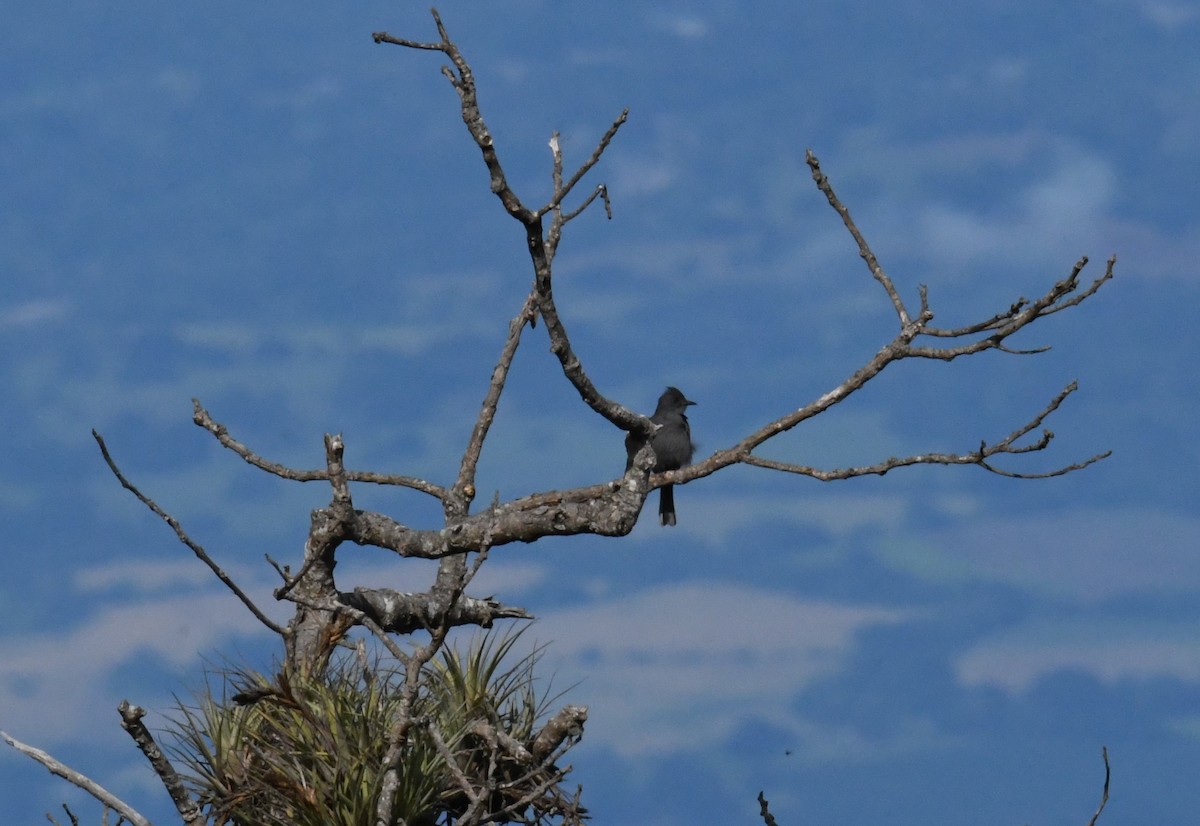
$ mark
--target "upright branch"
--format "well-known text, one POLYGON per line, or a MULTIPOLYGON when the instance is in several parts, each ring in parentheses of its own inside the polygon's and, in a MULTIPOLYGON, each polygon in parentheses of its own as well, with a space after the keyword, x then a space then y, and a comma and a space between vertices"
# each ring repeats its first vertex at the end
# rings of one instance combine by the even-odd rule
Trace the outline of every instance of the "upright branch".
POLYGON ((1105 769, 1101 800, 1097 809, 1090 820, 1087 826, 1095 826, 1108 802, 1111 776, 1111 770, 1106 745, 1102 749, 1102 756, 1105 769))
POLYGON ((188 790, 180 775, 155 741, 151 733, 142 720, 145 714, 145 709, 123 700, 118 707, 122 720, 122 726, 130 735, 149 762, 170 796, 185 826, 204 826, 207 820, 198 804, 188 790))
POLYGON ((438 43, 415 41, 381 32, 373 34, 374 41, 416 49, 440 51, 450 59, 452 67, 443 67, 443 73, 450 81, 460 98, 462 118, 472 138, 480 150, 490 178, 491 191, 499 198, 506 211, 524 226, 527 249, 534 269, 534 292, 537 298, 537 311, 545 322, 553 353, 558 359, 565 375, 586 403, 595 411, 621 429, 649 435, 651 426, 647 419, 604 396, 589 378, 573 348, 554 301, 551 263, 566 217, 556 211, 575 186, 597 162, 627 118, 627 110, 623 111, 604 135, 593 153, 565 183, 561 183, 561 171, 556 177, 555 190, 551 198, 541 209, 534 211, 525 206, 509 184, 491 133, 481 112, 473 73, 458 47, 450 38, 438 12, 434 9, 432 14, 441 39, 438 43), (543 225, 543 216, 548 211, 555 212, 552 241, 548 243, 543 225))
POLYGON ((451 40, 436 8, 431 10, 441 40, 436 43, 420 42, 392 36, 385 32, 373 33, 375 43, 387 43, 416 49, 440 51, 448 57, 453 66, 443 67, 442 71, 460 97, 462 118, 471 136, 481 151, 483 159, 489 173, 491 190, 499 199, 508 213, 527 226, 537 218, 521 201, 509 185, 495 148, 492 136, 480 112, 475 81, 470 67, 455 43, 451 40))
POLYGON ((806 162, 810 168, 812 177, 818 188, 826 197, 831 207, 835 209, 858 246, 860 256, 866 264, 872 275, 882 286, 890 299, 897 314, 901 329, 906 329, 911 323, 910 316, 893 283, 880 264, 865 238, 853 220, 848 209, 840 200, 832 188, 828 179, 822 171, 818 159, 810 148, 806 153, 806 162))
POLYGON ((504 387, 525 326, 532 323, 536 317, 537 295, 531 291, 518 313, 510 322, 508 335, 490 380, 481 409, 473 428, 467 447, 464 452, 454 490, 462 500, 461 509, 464 515, 476 494, 475 476, 483 445, 495 417, 504 387))

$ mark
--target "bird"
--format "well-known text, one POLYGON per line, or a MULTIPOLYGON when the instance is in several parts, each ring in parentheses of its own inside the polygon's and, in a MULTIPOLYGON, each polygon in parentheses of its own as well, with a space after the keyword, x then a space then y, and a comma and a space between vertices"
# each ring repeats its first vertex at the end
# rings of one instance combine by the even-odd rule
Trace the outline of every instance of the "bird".
MULTIPOLYGON (((659 399, 654 413, 650 418, 651 422, 660 426, 652 437, 650 442, 655 454, 655 464, 651 471, 655 473, 678 469, 690 463, 695 449, 686 412, 687 407, 697 404, 687 399, 680 390, 673 386, 667 388, 659 399)), ((672 484, 660 487, 659 508, 660 524, 666 526, 676 526, 676 518, 672 484)), ((629 432, 625 442, 627 454, 626 473, 631 468, 635 454, 641 445, 641 440, 629 432)))

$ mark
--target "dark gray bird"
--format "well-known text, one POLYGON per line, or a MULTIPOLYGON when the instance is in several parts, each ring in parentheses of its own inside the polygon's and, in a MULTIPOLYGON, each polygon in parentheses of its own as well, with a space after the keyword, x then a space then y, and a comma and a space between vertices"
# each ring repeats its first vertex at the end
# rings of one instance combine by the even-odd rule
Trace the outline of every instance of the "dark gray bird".
MULTIPOLYGON (((686 414, 686 408, 696 403, 687 399, 681 391, 674 387, 668 387, 659 399, 655 412, 650 418, 652 422, 661 426, 650 441, 657 461, 651 471, 656 473, 681 468, 691 462, 695 448, 691 438, 690 426, 686 414)), ((673 484, 660 487, 659 514, 661 525, 676 525, 673 491, 673 484)), ((631 433, 626 436, 627 461, 626 472, 632 467, 633 458, 642 443, 631 433)))

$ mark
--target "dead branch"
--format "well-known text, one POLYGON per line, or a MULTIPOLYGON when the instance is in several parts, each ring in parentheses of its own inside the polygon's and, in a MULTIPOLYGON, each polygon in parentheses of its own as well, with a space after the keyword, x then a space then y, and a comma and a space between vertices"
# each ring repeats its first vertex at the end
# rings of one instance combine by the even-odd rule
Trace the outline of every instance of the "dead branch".
POLYGON ((491 181, 491 190, 500 200, 506 211, 524 226, 526 237, 526 246, 534 268, 534 288, 538 303, 538 312, 546 323, 552 351, 558 359, 565 375, 587 405, 622 430, 639 432, 648 438, 652 427, 648 419, 605 397, 592 382, 574 351, 564 324, 559 316, 553 297, 551 266, 553 248, 547 243, 542 220, 545 212, 554 210, 575 185, 598 160, 626 119, 626 113, 620 115, 602 138, 596 150, 564 186, 558 187, 549 202, 536 212, 526 207, 509 185, 491 134, 480 110, 475 82, 469 65, 456 45, 450 39, 437 10, 433 9, 432 14, 441 39, 436 45, 394 37, 383 31, 372 35, 376 43, 386 43, 412 48, 441 51, 451 60, 454 68, 443 67, 443 71, 460 97, 462 118, 472 138, 480 150, 491 181))
POLYGON ((426 645, 418 647, 407 659, 405 667, 405 680, 394 723, 388 739, 389 744, 381 765, 382 776, 376 810, 375 826, 389 826, 393 822, 392 811, 401 776, 400 770, 405 745, 414 722, 412 711, 420 686, 420 672, 444 645, 448 629, 447 625, 430 630, 431 639, 426 645))
POLYGON ((431 12, 441 39, 439 43, 421 43, 393 37, 384 31, 373 34, 375 43, 387 43, 411 48, 440 51, 446 55, 453 64, 453 68, 443 67, 442 72, 450 81, 460 98, 462 117, 468 130, 481 152, 490 176, 491 191, 499 197, 507 212, 527 226, 538 218, 526 207, 510 187, 496 152, 492 136, 480 112, 473 73, 455 43, 451 41, 436 8, 431 12))
POLYGON ((992 473, 1012 478, 1030 479, 1055 477, 1082 468, 1108 457, 1111 451, 1095 455, 1085 460, 1042 473, 1019 473, 1001 470, 986 461, 995 455, 1018 454, 1040 451, 1048 447, 1055 434, 1046 429, 1038 441, 1025 445, 1015 445, 1016 441, 1038 427, 1047 416, 1059 407, 1063 400, 1077 389, 1077 383, 1072 382, 1029 421, 993 445, 982 441, 978 450, 968 454, 925 453, 904 457, 894 457, 871 465, 824 470, 802 465, 772 460, 751 454, 743 459, 744 464, 806 476, 823 481, 830 481, 868 475, 883 475, 894 468, 925 464, 958 465, 976 465, 992 473))
POLYGON ((206 820, 200 807, 187 790, 176 770, 157 744, 141 719, 145 716, 145 710, 138 706, 132 705, 126 700, 122 700, 118 707, 122 722, 122 727, 128 732, 147 759, 165 787, 185 825, 186 826, 204 826, 206 820))
POLYGON ((588 717, 588 708, 584 706, 566 705, 549 720, 532 740, 529 747, 535 760, 543 760, 554 752, 569 738, 579 739, 582 735, 583 727, 588 717))
POLYGON ((113 460, 101 435, 94 428, 91 433, 98 444, 107 465, 123 487, 130 492, 149 509, 168 524, 182 543, 189 548, 248 609, 260 622, 275 633, 283 635, 285 630, 269 619, 223 569, 213 561, 204 548, 190 538, 178 521, 143 493, 126 478, 113 460))
MULTIPOLYGON (((225 426, 215 421, 197 399, 193 399, 194 411, 193 422, 214 436, 220 444, 238 455, 249 464, 284 479, 301 482, 328 481, 328 470, 297 470, 266 460, 232 437, 225 426)), ((408 487, 442 500, 447 493, 443 487, 416 477, 359 471, 346 471, 346 477, 349 481, 391 486, 408 487)))
POLYGON ((495 417, 500 397, 503 391, 512 362, 520 342, 521 334, 526 324, 532 324, 536 316, 537 301, 535 293, 531 292, 515 318, 510 322, 508 335, 492 375, 482 406, 463 456, 454 490, 464 498, 463 509, 468 508, 475 495, 475 475, 484 442, 495 417))
POLYGON ((810 168, 812 177, 818 188, 826 197, 829 203, 841 217, 844 224, 858 246, 860 255, 868 267, 872 275, 884 289, 891 301, 896 312, 902 331, 911 324, 910 316, 893 283, 881 266, 866 240, 855 224, 847 207, 844 206, 832 188, 827 177, 821 170, 818 159, 811 149, 806 151, 806 162, 810 168))
POLYGON ((1111 772, 1106 745, 1102 749, 1102 756, 1105 768, 1105 775, 1101 800, 1099 806, 1089 822, 1088 826, 1095 826, 1109 799, 1109 792, 1111 772))
MULTIPOLYGON (((1041 478, 1075 471, 1108 456, 1108 452, 1043 473, 1016 473, 994 467, 994 458, 1045 451, 1055 435, 1047 429, 1032 435, 1077 387, 1073 382, 1028 421, 997 442, 982 441, 977 451, 893 457, 871 465, 825 470, 765 458, 756 452, 763 444, 850 397, 894 362, 915 357, 947 361, 989 350, 1025 355, 1046 350, 1014 348, 1008 340, 1038 319, 1078 305, 1113 277, 1114 256, 1103 274, 1083 289, 1078 281, 1088 259, 1080 258, 1070 273, 1033 301, 1022 297, 988 319, 954 328, 934 327, 928 291, 922 284, 915 313, 908 307, 811 150, 805 154, 815 184, 845 225, 874 280, 882 287, 896 315, 899 331, 873 357, 829 392, 759 427, 736 443, 684 469, 654 474, 652 448, 644 447, 621 479, 565 491, 550 491, 491 506, 472 515, 477 467, 526 324, 533 326, 540 314, 563 374, 590 408, 621 430, 649 438, 656 425, 600 392, 577 356, 554 300, 552 266, 565 226, 600 198, 611 219, 609 192, 602 182, 573 210, 564 206, 586 175, 597 165, 628 118, 626 109, 609 126, 588 158, 567 178, 558 133, 551 135, 552 193, 540 209, 530 209, 510 186, 493 136, 482 115, 473 71, 434 9, 432 14, 440 40, 424 43, 375 32, 374 42, 443 53, 451 64, 441 69, 459 96, 462 119, 488 170, 491 189, 507 213, 522 224, 533 271, 533 286, 509 327, 451 488, 413 477, 347 470, 342 436, 325 434, 325 469, 297 470, 268 460, 237 440, 194 399, 194 422, 249 464, 281 478, 300 482, 327 481, 332 489, 329 505, 313 510, 299 572, 271 561, 283 581, 274 596, 294 602, 297 612, 286 629, 271 622, 173 518, 128 481, 114 463, 101 436, 92 431, 107 464, 122 485, 165 522, 261 622, 284 638, 289 666, 318 670, 351 627, 361 624, 382 641, 405 668, 400 701, 388 735, 375 813, 376 826, 391 823, 405 749, 414 727, 433 724, 414 717, 421 672, 443 646, 450 628, 460 625, 490 626, 497 618, 528 618, 523 608, 466 596, 465 590, 493 547, 571 534, 624 535, 633 529, 649 491, 664 484, 685 484, 737 463, 827 480, 884 474, 895 468, 924 464, 975 465, 993 473, 1016 478, 1041 478), (430 591, 419 594, 364 588, 339 592, 334 578, 335 554, 345 541, 390 550, 400 556, 440 560, 430 591), (355 509, 350 485, 357 482, 412 488, 442 501, 445 528, 417 530, 383 514, 355 509), (430 642, 405 654, 392 637, 427 630, 430 642), (470 567, 468 554, 479 554, 470 567)), ((568 823, 579 822, 585 811, 556 788, 568 770, 553 764, 582 732, 587 707, 566 706, 525 744, 482 722, 478 734, 492 747, 484 784, 469 779, 435 727, 429 732, 469 803, 463 823, 507 817, 533 807, 541 820, 544 806, 568 823), (492 778, 499 760, 515 762, 524 776, 497 785, 492 778), (484 814, 484 804, 501 808, 484 814)), ((159 774, 187 824, 202 822, 198 808, 141 722, 142 709, 122 702, 123 723, 159 774)), ((47 756, 4 735, 7 741, 138 824, 146 821, 99 787, 47 756)), ((761 814, 767 826, 776 824, 760 791, 761 814)), ((1107 750, 1104 794, 1092 826, 1109 798, 1107 750)))
POLYGON ((552 140, 551 146, 556 158, 556 171, 554 193, 550 201, 535 213, 540 216, 558 208, 586 173, 596 165, 622 125, 628 120, 629 109, 625 107, 602 137, 590 157, 578 168, 569 181, 563 184, 561 180, 561 150, 558 144, 556 132, 552 140))
MULTIPOLYGON (((564 214, 560 203, 567 193, 563 181, 563 156, 558 132, 554 132, 549 142, 552 154, 552 181, 556 200, 548 206, 552 214, 551 226, 546 241, 546 252, 548 260, 552 262, 557 250, 565 224, 584 212, 597 196, 603 198, 607 219, 612 220, 612 209, 606 185, 601 183, 593 191, 576 209, 564 214)), ((628 109, 626 108, 610 128, 601 141, 590 160, 591 165, 598 161, 600 156, 622 123, 627 119, 628 109)), ((578 179, 586 170, 581 167, 574 180, 578 179)), ((545 213, 548 209, 544 207, 540 212, 545 213)))
POLYGON ((135 826, 151 826, 150 821, 130 806, 102 786, 81 773, 72 769, 41 750, 18 741, 5 732, 0 731, 0 735, 8 744, 19 752, 42 764, 51 773, 66 780, 89 794, 105 806, 117 812, 135 826))
POLYGON ((460 597, 448 611, 435 616, 431 615, 432 606, 428 593, 403 593, 388 589, 373 589, 357 587, 351 592, 339 593, 339 601, 369 617, 385 631, 396 634, 407 634, 442 623, 455 627, 470 625, 490 629, 498 618, 533 619, 524 608, 505 605, 491 597, 485 598, 460 597))
POLYGON ((769 803, 761 790, 757 798, 760 805, 760 815, 764 822, 765 826, 777 826, 777 822, 769 809, 769 803))

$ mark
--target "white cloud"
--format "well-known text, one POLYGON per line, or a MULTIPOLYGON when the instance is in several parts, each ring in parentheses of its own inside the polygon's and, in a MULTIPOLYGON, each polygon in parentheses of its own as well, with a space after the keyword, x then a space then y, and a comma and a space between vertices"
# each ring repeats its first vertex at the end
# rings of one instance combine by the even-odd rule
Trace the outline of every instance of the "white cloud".
POLYGON ((879 761, 922 752, 962 746, 962 739, 945 733, 931 719, 919 717, 894 719, 894 727, 886 733, 870 735, 850 725, 828 725, 806 721, 795 722, 791 727, 798 744, 793 748, 796 758, 811 765, 825 766, 833 762, 879 761))
POLYGON ((1087 674, 1107 684, 1127 679, 1169 678, 1200 684, 1200 649, 1195 645, 1200 632, 1196 625, 1161 622, 1153 624, 1132 624, 1113 621, 1090 620, 1083 621, 1047 622, 1025 626, 979 644, 960 657, 955 664, 957 680, 968 687, 995 686, 1013 695, 1025 691, 1047 676, 1067 671, 1087 674))
POLYGON ((830 166, 835 185, 878 253, 886 260, 899 254, 930 261, 944 271, 944 277, 962 278, 979 266, 1004 262, 1024 266, 1070 263, 1083 252, 1100 259, 1111 253, 1116 196, 1120 181, 1115 160, 1075 140, 1029 128, 1004 134, 965 133, 912 144, 898 144, 877 128, 851 132, 830 166), (845 184, 839 184, 838 164, 848 166, 845 184), (978 184, 987 184, 986 195, 980 197, 978 184), (864 190, 872 194, 865 200, 855 194, 864 190))
POLYGON ((1093 603, 1120 595, 1153 593, 1176 594, 1200 590, 1200 568, 1195 563, 1195 549, 1200 546, 1200 519, 1156 510, 1127 507, 1100 511, 1082 509, 1016 519, 975 518, 943 531, 930 531, 922 533, 923 546, 909 550, 907 564, 918 575, 1010 584, 1037 594, 1078 603, 1093 603))
POLYGON ((664 32, 681 40, 697 40, 705 38, 710 33, 710 27, 707 21, 701 18, 689 15, 676 15, 656 14, 650 24, 653 29, 664 32))
MULTIPOLYGON (((263 634, 263 627, 225 591, 213 589, 204 593, 138 601, 123 601, 110 604, 91 616, 79 617, 79 624, 62 634, 27 634, 0 638, 0 708, 5 716, 0 725, 13 732, 35 725, 37 742, 86 739, 100 727, 110 726, 113 720, 111 696, 103 689, 116 671, 146 657, 173 667, 195 666, 201 657, 232 638, 263 634)), ((135 702, 145 702, 148 698, 130 697, 135 702)))
POLYGON ((1022 263, 1035 263, 1061 255, 1066 248, 1072 256, 1097 245, 1116 187, 1116 175, 1110 162, 1076 147, 1060 146, 1054 154, 1058 156, 1050 170, 1040 175, 1033 173, 1035 180, 1010 201, 994 210, 983 211, 961 204, 931 203, 919 209, 917 222, 922 238, 920 242, 934 258, 956 267, 980 260, 1007 260, 1022 263))
POLYGON ((546 626, 554 629, 554 643, 547 653, 547 666, 557 668, 558 679, 567 683, 584 680, 575 695, 590 706, 588 740, 603 742, 626 756, 705 748, 720 741, 749 717, 794 729, 800 726, 791 705, 796 692, 814 681, 836 673, 855 644, 855 635, 871 627, 905 621, 907 613, 884 607, 806 600, 761 589, 718 583, 693 583, 649 589, 612 601, 545 614, 546 626))
POLYGON ((1172 0, 1133 0, 1132 5, 1150 21, 1161 28, 1168 30, 1173 30, 1192 23, 1200 17, 1200 10, 1193 2, 1172 2, 1172 0))
POLYGON ((69 302, 61 299, 51 300, 44 299, 24 302, 0 309, 0 331, 6 328, 29 327, 40 326, 66 318, 70 313, 72 308, 69 302))
POLYGON ((243 355, 252 355, 257 349, 276 348, 302 356, 317 354, 347 358, 373 352, 396 353, 408 357, 419 356, 437 345, 463 336, 467 327, 461 313, 442 312, 427 314, 423 320, 402 321, 394 325, 368 327, 362 326, 298 324, 291 326, 268 327, 259 322, 204 322, 181 324, 173 331, 180 343, 243 355))
POLYGON ((88 567, 76 572, 72 578, 74 587, 81 593, 110 591, 116 589, 131 589, 141 592, 160 591, 172 586, 179 585, 196 587, 207 584, 212 578, 212 573, 189 553, 186 559, 158 561, 150 560, 120 559, 105 565, 88 567))

